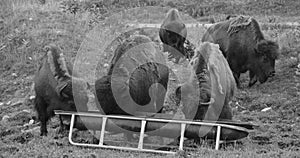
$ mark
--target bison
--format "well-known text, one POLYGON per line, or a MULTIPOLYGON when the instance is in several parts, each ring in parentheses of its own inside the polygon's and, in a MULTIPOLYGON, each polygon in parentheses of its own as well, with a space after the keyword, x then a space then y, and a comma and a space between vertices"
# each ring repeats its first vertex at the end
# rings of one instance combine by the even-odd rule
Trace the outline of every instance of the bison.
POLYGON ((162 109, 167 88, 168 85, 169 71, 165 65, 163 59, 164 59, 163 55, 149 37, 142 35, 132 35, 125 39, 115 50, 107 75, 97 80, 95 84, 96 94, 97 100, 100 105, 98 108, 102 110, 106 114, 135 115, 139 112, 144 112, 159 113, 162 109))
POLYGON ((167 15, 160 28, 159 32, 159 36, 164 45, 163 46, 163 51, 168 51, 171 53, 170 56, 175 56, 175 59, 177 63, 182 56, 182 55, 185 56, 184 42, 185 42, 187 35, 187 29, 181 18, 177 9, 170 9, 167 14, 167 15))
POLYGON ((182 101, 183 107, 182 111, 187 119, 200 120, 209 120, 213 121, 220 120, 232 120, 232 112, 229 103, 233 96, 236 88, 236 86, 233 75, 227 62, 219 48, 217 44, 210 43, 208 42, 204 42, 195 50, 195 54, 190 62, 191 75, 188 81, 177 87, 176 92, 176 96, 182 101))
POLYGON ((272 41, 265 39, 263 34, 260 29, 258 22, 254 18, 250 17, 239 16, 234 18, 215 24, 208 28, 205 34, 203 35, 202 42, 206 41, 214 43, 219 44, 220 48, 227 60, 233 73, 235 79, 238 87, 240 87, 240 83, 239 80, 240 74, 249 71, 250 80, 248 86, 250 87, 254 85, 258 80, 262 83, 266 82, 268 78, 275 75, 275 61, 278 56, 279 48, 278 44, 272 41))
MULTIPOLYGON (((37 112, 38 118, 41 123, 40 134, 42 136, 47 136, 47 122, 54 114, 54 110, 79 111, 87 111, 87 107, 86 105, 88 101, 87 93, 88 84, 80 79, 72 76, 71 68, 67 66, 65 59, 59 48, 53 45, 49 45, 44 48, 45 54, 42 58, 42 63, 39 67, 35 75, 34 82, 34 89, 36 93, 35 104, 35 108, 37 112), (71 84, 73 79, 73 85, 71 84), (76 106, 74 105, 76 101, 76 106)), ((60 116, 61 130, 63 126, 63 121, 60 116)))

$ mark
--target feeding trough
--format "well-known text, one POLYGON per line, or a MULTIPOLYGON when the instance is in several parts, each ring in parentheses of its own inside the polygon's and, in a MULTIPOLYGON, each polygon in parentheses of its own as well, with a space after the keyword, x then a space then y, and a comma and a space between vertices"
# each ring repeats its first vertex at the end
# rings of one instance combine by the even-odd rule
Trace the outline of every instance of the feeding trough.
POLYGON ((195 139, 199 138, 212 139, 216 141, 215 149, 219 150, 220 141, 233 141, 247 137, 250 131, 254 129, 254 125, 244 123, 220 121, 213 122, 211 121, 196 121, 181 119, 170 119, 170 115, 161 114, 157 117, 150 117, 143 116, 137 117, 129 116, 107 115, 103 115, 97 112, 79 112, 59 111, 55 111, 55 114, 66 116, 71 116, 71 121, 69 135, 69 142, 73 145, 105 148, 126 150, 133 151, 138 151, 173 154, 176 152, 170 151, 156 150, 143 148, 144 146, 144 138, 145 134, 153 136, 158 136, 172 138, 180 137, 178 150, 184 150, 183 143, 185 137, 189 139, 195 139), (139 132, 139 140, 137 148, 131 147, 127 147, 113 146, 104 144, 105 131, 117 133, 123 133, 125 130, 133 132, 139 132), (72 136, 74 127, 80 130, 85 130, 87 129, 97 131, 101 131, 100 133, 99 144, 95 144, 77 143, 72 140, 72 136))

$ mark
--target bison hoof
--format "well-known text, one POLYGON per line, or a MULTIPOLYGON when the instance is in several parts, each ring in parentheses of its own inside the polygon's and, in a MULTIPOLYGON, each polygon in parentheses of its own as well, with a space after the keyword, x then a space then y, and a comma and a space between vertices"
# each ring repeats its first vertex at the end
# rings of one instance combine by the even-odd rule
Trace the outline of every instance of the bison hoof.
POLYGON ((249 88, 253 86, 256 82, 257 81, 253 82, 249 82, 248 86, 249 88))

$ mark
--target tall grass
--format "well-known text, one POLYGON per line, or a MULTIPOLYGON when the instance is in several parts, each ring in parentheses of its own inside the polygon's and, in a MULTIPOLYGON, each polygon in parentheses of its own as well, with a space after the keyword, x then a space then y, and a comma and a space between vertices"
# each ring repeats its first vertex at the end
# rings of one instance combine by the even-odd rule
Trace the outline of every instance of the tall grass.
POLYGON ((60 1, 58 0, 46 0, 46 3, 44 4, 39 3, 39 1, 37 0, 10 0, 9 2, 11 5, 13 12, 16 12, 30 10, 36 10, 51 11, 55 11, 59 10, 60 5, 60 1))
POLYGON ((4 18, 3 28, 1 32, 0 45, 0 58, 2 63, 0 67, 0 72, 17 71, 21 73, 27 73, 32 74, 39 64, 39 58, 43 55, 41 50, 46 45, 50 43, 54 43, 62 47, 63 50, 69 58, 74 57, 77 49, 78 49, 83 38, 85 27, 84 17, 80 16, 74 17, 73 15, 65 14, 60 11, 60 1, 51 0, 47 0, 46 4, 42 5, 36 0, 10 0, 12 1, 1 0, 1 5, 8 13, 4 18))

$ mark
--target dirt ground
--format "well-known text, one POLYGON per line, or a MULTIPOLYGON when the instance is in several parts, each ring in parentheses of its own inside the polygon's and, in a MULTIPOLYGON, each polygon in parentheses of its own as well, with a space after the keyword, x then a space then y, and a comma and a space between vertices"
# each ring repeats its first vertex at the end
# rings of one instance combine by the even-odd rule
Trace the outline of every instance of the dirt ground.
MULTIPOLYGON (((93 28, 92 19, 96 16, 83 12, 72 14, 61 10, 60 2, 49 0, 44 6, 36 1, 13 0, 9 4, 2 0, 0 3, 2 7, 0 21, 0 124, 0 158, 5 157, 167 157, 174 157, 167 155, 131 152, 72 146, 68 143, 67 133, 58 134, 59 122, 56 116, 48 124, 49 135, 45 137, 39 137, 39 124, 36 120, 36 114, 33 107, 33 102, 31 98, 34 94, 32 87, 33 76, 42 55, 40 50, 49 43, 54 43, 60 47, 70 62, 74 62, 78 56, 88 48, 83 48, 90 37, 101 44, 87 45, 93 48, 100 48, 102 44, 107 44, 111 38, 119 34, 118 30, 124 21, 134 21, 134 17, 142 22, 160 23, 165 11, 158 11, 146 19, 143 18, 144 14, 133 12, 129 14, 123 19, 113 20, 93 28), (99 37, 107 37, 103 39, 99 37)), ((250 88, 247 87, 248 79, 248 74, 243 74, 241 78, 242 88, 238 89, 231 103, 234 114, 234 120, 255 124, 259 126, 248 137, 238 141, 235 145, 222 146, 221 150, 217 151, 213 150, 213 146, 207 145, 198 145, 197 150, 187 153, 179 153, 176 157, 300 157, 300 44, 300 27, 289 28, 277 26, 272 28, 263 27, 263 32, 266 37, 279 43, 281 50, 280 56, 276 63, 276 75, 263 84, 257 84, 250 88)), ((261 23, 300 22, 299 5, 295 5, 297 1, 273 0, 264 1, 260 0, 254 2, 229 0, 224 2, 237 5, 248 4, 243 10, 235 8, 234 13, 254 16, 261 23)), ((214 4, 214 10, 208 9, 205 13, 220 20, 233 12, 229 4, 224 8, 214 4)), ((97 54, 98 61, 96 78, 103 74, 111 56, 111 52, 106 50, 108 53, 97 54)), ((205 30, 190 28, 188 37, 196 42, 205 30)), ((91 134, 84 132, 77 132, 77 141, 84 142, 90 142, 91 134), (89 136, 87 140, 78 136, 89 136)), ((166 104, 167 111, 171 109, 174 103, 172 94, 168 93, 166 104)), ((100 50, 91 50, 91 58, 100 50)), ((85 76, 88 81, 92 82, 94 78, 89 76, 85 76)), ((174 90, 175 84, 171 86, 170 91, 174 90)), ((88 66, 81 71, 90 70, 88 66)), ((152 39, 158 40, 155 34, 152 39)), ((207 4, 204 0, 200 3, 207 4)), ((194 1, 188 2, 192 5, 194 1)))

